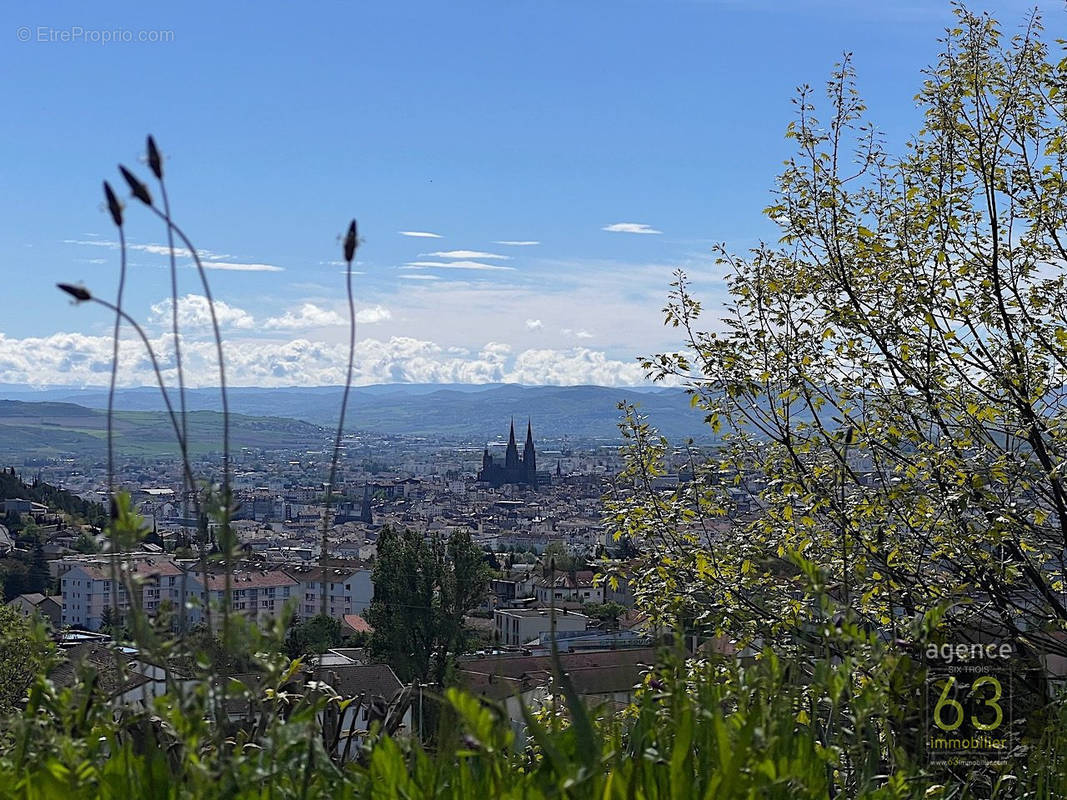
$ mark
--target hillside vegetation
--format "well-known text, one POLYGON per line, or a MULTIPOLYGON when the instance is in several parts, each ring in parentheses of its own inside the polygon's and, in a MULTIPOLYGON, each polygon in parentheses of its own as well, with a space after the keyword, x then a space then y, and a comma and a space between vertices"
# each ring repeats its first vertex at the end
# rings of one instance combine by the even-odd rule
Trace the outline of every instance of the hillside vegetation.
MULTIPOLYGON (((20 461, 25 458, 69 457, 100 460, 106 453, 107 417, 105 412, 69 403, 0 400, 0 460, 20 461)), ((230 419, 234 446, 275 450, 321 449, 327 436, 318 425, 274 416, 248 416, 236 414, 230 419)), ((169 431, 170 423, 163 411, 118 411, 114 418, 114 439, 116 451, 127 456, 165 456, 173 452, 169 431)), ((191 454, 200 455, 218 451, 222 427, 222 414, 212 411, 192 411, 188 415, 191 454)))

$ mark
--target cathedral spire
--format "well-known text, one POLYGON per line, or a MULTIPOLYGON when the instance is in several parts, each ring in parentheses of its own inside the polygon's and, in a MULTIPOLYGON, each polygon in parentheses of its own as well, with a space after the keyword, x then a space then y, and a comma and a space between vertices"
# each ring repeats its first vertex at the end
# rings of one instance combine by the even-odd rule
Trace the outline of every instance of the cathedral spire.
POLYGON ((514 469, 519 466, 519 457, 518 453, 514 427, 514 421, 512 417, 509 439, 505 456, 505 468, 514 469))
POLYGON ((532 424, 528 418, 527 434, 522 461, 527 483, 531 486, 536 486, 536 456, 532 433, 532 424))

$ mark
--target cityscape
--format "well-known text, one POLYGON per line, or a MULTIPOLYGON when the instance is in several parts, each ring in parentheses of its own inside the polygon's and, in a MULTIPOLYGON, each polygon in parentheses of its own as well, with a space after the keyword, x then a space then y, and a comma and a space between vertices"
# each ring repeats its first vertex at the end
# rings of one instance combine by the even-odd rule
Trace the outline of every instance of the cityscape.
POLYGON ((55 2, 0 10, 10 38, 0 57, 8 82, 0 245, 0 800, 471 800, 1054 800, 1067 796, 1067 14, 1063 2, 767 0, 557 0, 228 5, 55 2))

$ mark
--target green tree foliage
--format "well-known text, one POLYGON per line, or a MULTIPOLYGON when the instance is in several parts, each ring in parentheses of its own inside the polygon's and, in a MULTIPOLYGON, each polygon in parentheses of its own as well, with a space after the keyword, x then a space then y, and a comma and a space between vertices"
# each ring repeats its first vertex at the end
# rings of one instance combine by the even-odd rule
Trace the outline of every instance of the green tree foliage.
POLYGON ((120 636, 121 620, 111 605, 106 605, 101 613, 100 621, 98 631, 116 637, 120 636))
POLYGON ((5 602, 11 600, 19 595, 33 591, 29 575, 29 565, 23 557, 9 557, 0 559, 0 584, 3 588, 5 602))
POLYGON ((53 582, 41 539, 37 538, 34 544, 28 574, 31 587, 30 591, 48 594, 53 582))
MULTIPOLYGON (((926 119, 901 156, 890 156, 864 113, 847 60, 828 83, 828 123, 817 120, 811 91, 803 90, 787 135, 799 148, 780 178, 775 202, 766 212, 782 228, 779 246, 762 245, 745 256, 720 251, 731 272, 725 334, 699 332, 700 306, 680 273, 665 314, 685 332, 689 350, 648 360, 655 377, 681 376, 724 440, 721 462, 704 466, 701 478, 677 494, 685 509, 652 507, 645 518, 622 511, 623 530, 644 526, 669 551, 681 555, 698 584, 731 586, 726 596, 716 590, 717 625, 760 619, 791 627, 808 613, 783 556, 794 549, 825 568, 838 596, 869 624, 880 626, 949 601, 969 624, 1016 635, 1023 624, 1043 628, 1067 622, 1063 600, 1067 502, 1062 466, 1067 458, 1067 430, 1060 423, 1067 385, 1067 289, 1062 268, 1067 252, 1067 186, 1061 178, 1067 156, 1067 62, 1050 62, 1036 20, 1008 42, 992 19, 958 10, 958 22, 918 96, 926 119), (737 515, 745 531, 711 563, 701 542, 702 524, 733 509, 725 494, 710 487, 714 472, 758 497, 757 512, 737 515), (759 588, 764 601, 743 600, 736 587, 759 588)), ((628 432, 639 447, 631 479, 662 470, 662 444, 632 415, 628 432)))
POLYGON ((28 688, 44 668, 51 648, 43 629, 35 629, 33 623, 14 608, 0 605, 0 719, 19 705, 25 696, 28 688))
POLYGON ((330 648, 340 646, 344 640, 340 622, 332 617, 319 615, 295 624, 289 629, 285 643, 285 649, 290 658, 297 658, 313 654, 319 654, 330 648))
POLYGON ((541 570, 543 576, 547 577, 552 570, 558 575, 574 571, 578 565, 577 559, 572 555, 566 545, 557 539, 549 542, 540 558, 541 570))
POLYGON ((72 547, 76 551, 85 554, 95 554, 101 550, 94 537, 82 530, 72 547))
POLYGON ((463 617, 484 600, 491 574, 482 550, 473 544, 468 533, 456 530, 446 542, 437 537, 428 540, 415 531, 399 532, 385 529, 379 539, 377 559, 373 574, 375 595, 366 617, 374 631, 370 638, 370 650, 390 663, 402 679, 442 684, 452 658, 463 649, 465 635, 463 617))
POLYGON ((617 602, 611 601, 604 603, 590 603, 583 606, 583 613, 601 622, 608 630, 617 631, 619 626, 619 618, 625 613, 626 608, 617 602))
POLYGON ((107 522, 107 511, 101 504, 87 501, 66 490, 55 487, 36 478, 27 484, 15 473, 14 468, 4 470, 0 470, 0 499, 13 499, 18 498, 40 503, 94 525, 102 527, 107 522))
MULTIPOLYGON (((612 505, 618 532, 649 548, 637 577, 638 597, 648 612, 698 633, 724 634, 739 644, 769 643, 804 676, 827 668, 827 631, 855 626, 891 641, 911 638, 914 620, 941 619, 923 637, 1009 641, 1031 666, 1038 652, 1062 652, 1067 526, 1067 434, 1062 415, 1067 393, 1067 198, 1067 60, 1051 58, 1036 17, 1008 40, 991 18, 956 8, 956 22, 918 94, 924 123, 897 156, 865 115, 847 58, 827 82, 827 111, 819 117, 813 90, 802 88, 786 136, 797 148, 786 164, 767 214, 780 228, 780 240, 739 255, 719 247, 720 262, 729 268, 725 331, 709 333, 686 276, 679 272, 664 314, 685 336, 685 350, 644 361, 653 377, 681 379, 723 443, 717 459, 695 464, 694 478, 671 493, 654 490, 652 479, 664 473, 670 448, 632 408, 627 408, 628 466, 612 505)), ((882 720, 870 734, 883 743, 908 734, 886 699, 882 720)), ((828 717, 824 744, 845 747, 831 733, 844 724, 828 717)), ((855 792, 847 766, 838 789, 855 792)), ((887 764, 899 764, 900 754, 888 748, 887 764)))

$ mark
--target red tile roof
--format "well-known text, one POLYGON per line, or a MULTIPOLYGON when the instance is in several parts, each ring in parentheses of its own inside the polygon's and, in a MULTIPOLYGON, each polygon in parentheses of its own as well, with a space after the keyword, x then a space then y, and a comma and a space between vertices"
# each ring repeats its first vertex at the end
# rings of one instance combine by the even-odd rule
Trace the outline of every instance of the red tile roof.
POLYGON ((343 616, 343 624, 356 633, 371 633, 374 629, 363 617, 357 614, 348 614, 343 616))

